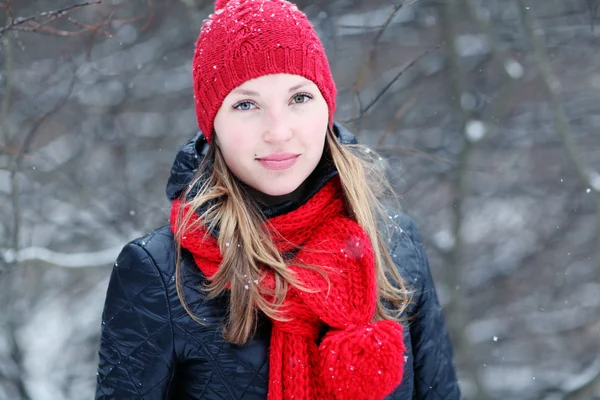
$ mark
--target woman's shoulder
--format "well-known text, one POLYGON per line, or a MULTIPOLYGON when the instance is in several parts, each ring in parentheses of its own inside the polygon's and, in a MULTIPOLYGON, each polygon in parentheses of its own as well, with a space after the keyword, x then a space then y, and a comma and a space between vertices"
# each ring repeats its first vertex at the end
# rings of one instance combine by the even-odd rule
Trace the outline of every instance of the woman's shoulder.
POLYGON ((146 234, 145 235, 131 241, 131 243, 141 247, 150 255, 157 266, 158 267, 169 269, 170 267, 175 268, 173 261, 176 259, 172 258, 177 256, 177 252, 175 246, 175 237, 169 226, 165 225, 146 234))
POLYGON ((178 298, 176 274, 179 278, 187 305, 194 308, 201 314, 209 308, 211 314, 215 314, 217 309, 224 308, 220 298, 212 301, 207 301, 203 292, 199 289, 206 281, 206 277, 198 267, 191 253, 185 249, 181 250, 180 268, 178 273, 176 268, 177 258, 177 249, 174 235, 168 225, 157 229, 128 243, 120 256, 123 260, 118 262, 120 267, 122 263, 133 270, 131 274, 152 274, 156 277, 160 276, 163 288, 169 301, 174 322, 186 323, 189 317, 178 298))
MULTIPOLYGON (((165 225, 131 241, 125 245, 124 249, 121 255, 133 253, 137 260, 130 260, 128 264, 140 264, 151 265, 162 278, 168 288, 171 282, 174 286, 175 280, 177 256, 177 249, 174 235, 169 226, 165 225)), ((181 257, 181 264, 182 268, 194 270, 195 275, 201 274, 199 268, 192 268, 193 260, 188 251, 182 248, 181 257)), ((203 277, 195 277, 201 279, 203 277)))
POLYGON ((396 211, 392 209, 386 209, 387 218, 386 225, 391 234, 397 234, 396 240, 407 240, 420 242, 421 240, 415 220, 408 214, 400 211, 396 211))
POLYGON ((424 269, 428 267, 423 243, 417 225, 412 217, 405 213, 391 210, 387 210, 387 221, 384 221, 383 226, 384 234, 387 238, 389 253, 398 268, 401 275, 407 282, 412 287, 418 286, 420 279, 425 273, 424 269))
POLYGON ((175 244, 174 235, 169 226, 166 225, 157 229, 131 241, 128 245, 139 246, 144 250, 159 270, 166 273, 175 271, 176 249, 175 244))

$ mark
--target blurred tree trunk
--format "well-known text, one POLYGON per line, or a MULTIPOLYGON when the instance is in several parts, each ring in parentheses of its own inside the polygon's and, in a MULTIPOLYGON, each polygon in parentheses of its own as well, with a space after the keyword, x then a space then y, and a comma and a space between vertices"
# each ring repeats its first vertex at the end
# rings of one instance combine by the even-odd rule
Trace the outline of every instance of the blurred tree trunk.
MULTIPOLYGON (((562 103, 562 84, 552 70, 550 60, 546 53, 544 39, 544 33, 540 26, 536 28, 532 8, 525 5, 524 0, 517 0, 519 5, 520 17, 526 36, 532 47, 536 66, 540 73, 543 86, 554 120, 555 128, 570 159, 583 185, 595 196, 596 240, 597 245, 596 252, 596 259, 597 269, 596 280, 600 283, 600 172, 594 171, 587 163, 583 155, 576 147, 568 117, 562 103)), ((589 2, 594 18, 597 11, 598 2, 589 2)))
POLYGON ((464 95, 472 93, 459 55, 456 50, 457 31, 456 26, 461 20, 459 15, 467 10, 459 8, 459 3, 454 1, 447 1, 442 8, 444 37, 446 41, 447 58, 449 63, 451 92, 456 111, 460 116, 460 124, 461 130, 458 134, 456 140, 460 140, 462 144, 458 157, 457 165, 453 172, 452 197, 452 223, 453 245, 448 252, 447 257, 450 272, 448 282, 451 295, 447 310, 447 316, 450 332, 457 352, 457 361, 468 380, 472 383, 474 391, 468 398, 483 400, 490 399, 480 379, 478 362, 474 356, 465 329, 468 325, 469 317, 469 307, 466 297, 465 252, 462 224, 466 216, 465 202, 470 190, 470 162, 474 149, 474 145, 466 135, 467 125, 471 120, 469 113, 465 111, 461 105, 461 99, 464 95))

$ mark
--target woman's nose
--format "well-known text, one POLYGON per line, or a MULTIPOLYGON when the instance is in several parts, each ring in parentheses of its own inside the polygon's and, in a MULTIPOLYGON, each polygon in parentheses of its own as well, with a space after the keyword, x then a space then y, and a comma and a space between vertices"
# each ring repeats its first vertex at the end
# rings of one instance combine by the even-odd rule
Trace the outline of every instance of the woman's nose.
POLYGON ((266 113, 264 120, 264 131, 263 138, 266 142, 273 143, 284 142, 290 139, 293 135, 293 131, 290 119, 282 110, 273 110, 266 113))

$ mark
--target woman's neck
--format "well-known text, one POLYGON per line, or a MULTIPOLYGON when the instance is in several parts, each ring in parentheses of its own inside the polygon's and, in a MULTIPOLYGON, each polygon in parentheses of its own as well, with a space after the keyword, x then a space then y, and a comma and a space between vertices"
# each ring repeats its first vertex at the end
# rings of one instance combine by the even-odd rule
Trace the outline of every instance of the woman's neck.
POLYGON ((287 194, 278 196, 272 196, 259 191, 250 186, 246 185, 247 192, 251 198, 260 204, 267 207, 278 205, 287 202, 296 203, 300 201, 305 198, 309 184, 307 178, 298 188, 291 192, 287 194))
POLYGON ((323 157, 315 169, 303 183, 296 189, 288 194, 280 196, 271 196, 257 190, 242 183, 249 197, 256 202, 266 218, 270 218, 290 212, 302 205, 321 189, 329 179, 338 174, 337 170, 332 162, 325 157, 323 157))

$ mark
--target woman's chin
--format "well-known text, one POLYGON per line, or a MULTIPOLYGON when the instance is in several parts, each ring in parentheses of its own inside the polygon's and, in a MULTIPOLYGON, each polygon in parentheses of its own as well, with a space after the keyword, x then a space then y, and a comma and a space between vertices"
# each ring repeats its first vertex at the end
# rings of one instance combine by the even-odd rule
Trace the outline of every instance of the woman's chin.
POLYGON ((302 179, 304 177, 292 177, 288 175, 284 177, 278 177, 274 179, 270 177, 258 180, 255 185, 251 185, 256 190, 268 196, 274 197, 278 197, 290 195, 300 187, 306 178, 302 179))
POLYGON ((290 182, 288 182, 278 185, 272 184, 261 186, 258 190, 264 194, 269 196, 276 197, 285 196, 290 194, 296 190, 300 185, 300 183, 294 184, 290 182))

